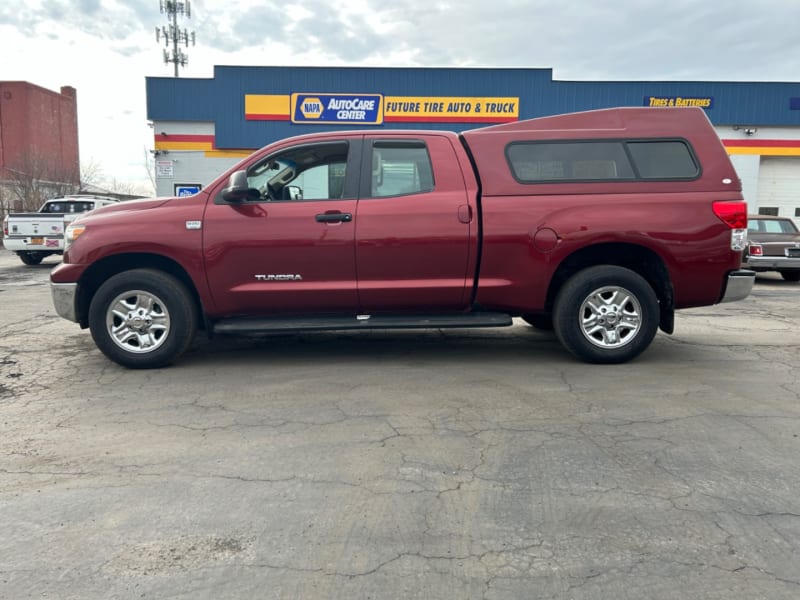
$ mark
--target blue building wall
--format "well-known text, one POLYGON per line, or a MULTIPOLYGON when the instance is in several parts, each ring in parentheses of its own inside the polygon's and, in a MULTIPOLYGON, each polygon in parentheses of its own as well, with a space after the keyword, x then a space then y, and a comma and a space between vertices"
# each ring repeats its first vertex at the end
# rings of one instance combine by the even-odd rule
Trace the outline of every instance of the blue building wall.
MULTIPOLYGON (((245 119, 245 95, 286 95, 296 92, 359 94, 381 94, 385 96, 490 97, 519 97, 519 119, 616 106, 644 106, 649 98, 689 97, 710 99, 713 105, 705 110, 714 125, 800 126, 800 82, 772 83, 742 82, 663 82, 553 81, 551 69, 493 69, 321 67, 252 67, 216 66, 213 79, 194 79, 150 77, 146 78, 147 118, 152 121, 201 121, 214 123, 216 148, 258 148, 276 139, 328 129, 365 129, 364 125, 326 125, 293 123, 289 121, 255 121, 245 119)), ((372 125, 367 128, 464 130, 482 126, 475 123, 403 123, 372 125)))

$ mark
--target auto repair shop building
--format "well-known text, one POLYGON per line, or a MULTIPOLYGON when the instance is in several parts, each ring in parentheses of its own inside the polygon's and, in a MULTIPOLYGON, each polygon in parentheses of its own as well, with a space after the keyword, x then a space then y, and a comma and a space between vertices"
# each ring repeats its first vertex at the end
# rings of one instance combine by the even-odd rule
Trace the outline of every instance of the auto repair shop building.
POLYGON ((620 106, 698 106, 703 108, 718 132, 740 176, 750 211, 800 218, 800 82, 554 81, 550 69, 502 68, 251 67, 216 66, 213 79, 147 77, 147 118, 153 125, 157 195, 191 195, 255 149, 282 138, 330 129, 445 129, 459 131, 487 125, 563 113, 620 106))

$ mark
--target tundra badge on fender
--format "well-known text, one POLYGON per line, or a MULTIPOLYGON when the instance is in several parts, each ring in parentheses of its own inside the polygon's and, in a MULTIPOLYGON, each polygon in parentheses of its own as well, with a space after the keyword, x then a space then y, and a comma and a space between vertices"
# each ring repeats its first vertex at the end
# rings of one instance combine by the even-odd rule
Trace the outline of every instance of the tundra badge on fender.
POLYGON ((255 276, 256 280, 261 281, 302 281, 302 276, 298 274, 257 274, 255 276))

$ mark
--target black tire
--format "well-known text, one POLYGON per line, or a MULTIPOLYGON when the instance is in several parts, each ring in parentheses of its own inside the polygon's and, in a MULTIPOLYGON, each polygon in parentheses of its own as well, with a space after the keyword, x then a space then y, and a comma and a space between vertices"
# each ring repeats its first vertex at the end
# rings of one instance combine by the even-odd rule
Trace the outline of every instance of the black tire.
POLYGON ((192 296, 183 284, 172 276, 159 271, 147 269, 137 269, 117 274, 103 283, 92 299, 89 310, 89 325, 92 336, 99 349, 112 361, 129 368, 159 368, 172 363, 184 353, 194 338, 197 326, 197 307, 192 296))
POLYGON ((44 253, 36 252, 23 252, 25 251, 17 253, 21 261, 26 265, 32 266, 40 264, 46 255, 44 253))
POLYGON ((788 271, 784 270, 785 271, 780 271, 780 274, 785 281, 796 282, 800 281, 800 270, 792 270, 788 271))
POLYGON ((573 276, 563 286, 556 297, 553 318, 555 332, 562 345, 574 355, 585 362, 610 364, 626 362, 636 357, 650 345, 657 331, 659 322, 659 304, 655 292, 645 279, 629 269, 610 265, 602 265, 584 269, 573 276))
POLYGON ((551 315, 529 314, 524 314, 520 316, 524 321, 534 328, 544 331, 552 331, 554 327, 553 324, 553 319, 551 315))

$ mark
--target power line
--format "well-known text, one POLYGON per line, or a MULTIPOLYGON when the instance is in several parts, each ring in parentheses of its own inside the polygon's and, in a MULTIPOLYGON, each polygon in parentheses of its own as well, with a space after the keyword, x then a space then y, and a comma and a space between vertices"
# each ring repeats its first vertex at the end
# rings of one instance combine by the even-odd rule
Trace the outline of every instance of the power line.
POLYGON ((181 30, 178 26, 177 20, 179 13, 182 17, 191 18, 191 9, 189 0, 182 2, 174 0, 159 0, 160 12, 167 15, 171 22, 166 26, 156 29, 156 39, 159 44, 162 37, 167 48, 163 50, 163 59, 165 64, 174 63, 174 76, 179 78, 179 67, 185 67, 188 63, 188 56, 178 45, 183 44, 188 48, 190 42, 193 47, 195 43, 195 31, 181 30), (171 52, 168 48, 172 45, 171 52))

